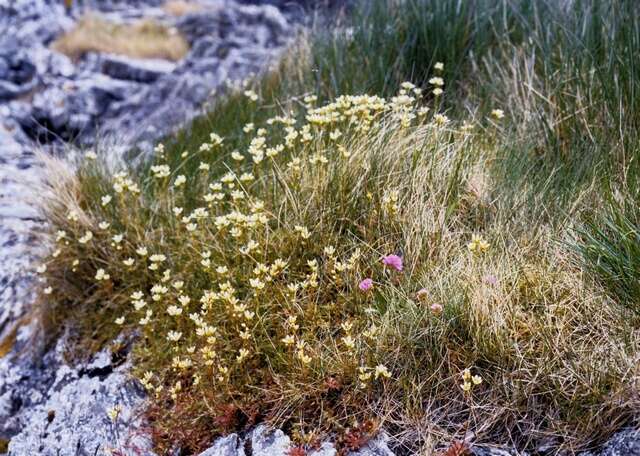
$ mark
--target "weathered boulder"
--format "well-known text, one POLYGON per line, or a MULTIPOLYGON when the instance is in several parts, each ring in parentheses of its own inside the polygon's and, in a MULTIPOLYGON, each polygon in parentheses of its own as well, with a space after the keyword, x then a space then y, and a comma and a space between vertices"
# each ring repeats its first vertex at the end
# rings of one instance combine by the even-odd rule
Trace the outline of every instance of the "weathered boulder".
POLYGON ((175 69, 176 64, 167 60, 155 59, 136 59, 109 54, 100 56, 100 72, 115 79, 134 81, 144 83, 148 83, 156 81, 161 76, 171 73, 175 69))
POLYGON ((230 434, 232 435, 220 438, 215 442, 213 446, 198 455, 200 456, 245 456, 243 443, 236 434, 230 434))
POLYGON ((606 443, 600 451, 583 453, 580 456, 640 456, 640 430, 634 428, 630 428, 617 433, 606 443))
POLYGON ((281 430, 271 430, 267 427, 263 425, 258 425, 253 431, 250 436, 252 456, 275 456, 286 455, 291 446, 290 438, 284 434, 281 430))
POLYGON ((280 46, 286 43, 288 34, 292 26, 280 10, 270 5, 236 5, 232 7, 218 8, 201 12, 187 14, 175 21, 175 26, 192 45, 196 46, 199 39, 203 37, 212 37, 222 41, 228 41, 230 37, 248 37, 255 44, 271 47, 280 46))
POLYGON ((35 88, 37 81, 36 67, 20 47, 17 41, 14 37, 8 36, 0 41, 0 100, 9 100, 25 94, 35 88))
POLYGON ((17 119, 31 138, 41 141, 48 142, 58 139, 67 141, 78 140, 82 143, 89 143, 95 140, 99 118, 106 114, 112 103, 124 100, 131 96, 138 88, 137 83, 116 80, 103 75, 96 75, 90 78, 69 81, 62 86, 52 86, 35 94, 30 105, 31 109, 27 116, 23 116, 17 119))
MULTIPOLYGON (((292 448, 291 439, 280 430, 273 430, 264 425, 258 425, 242 439, 236 433, 217 439, 211 447, 203 452, 198 456, 245 456, 249 454, 253 456, 287 456, 292 448)), ((384 433, 367 443, 363 448, 349 453, 349 456, 394 456, 387 444, 388 438, 384 433)), ((319 448, 309 451, 309 456, 336 456, 337 452, 333 444, 329 442, 323 442, 319 448)))
POLYGON ((20 431, 10 439, 9 455, 16 456, 33 455, 60 456, 108 454, 113 449, 124 455, 152 455, 150 437, 141 429, 144 423, 139 413, 145 397, 141 387, 128 375, 128 365, 114 363, 111 354, 107 351, 99 352, 89 364, 73 367, 66 365, 60 357, 63 347, 60 343, 57 350, 46 356, 48 363, 40 366, 27 366, 43 385, 34 392, 32 383, 18 376, 13 388, 8 391, 12 397, 7 398, 7 392, 0 397, 0 406, 13 408, 13 419, 20 431), (14 403, 19 392, 31 400, 30 407, 25 411, 25 404, 14 403))

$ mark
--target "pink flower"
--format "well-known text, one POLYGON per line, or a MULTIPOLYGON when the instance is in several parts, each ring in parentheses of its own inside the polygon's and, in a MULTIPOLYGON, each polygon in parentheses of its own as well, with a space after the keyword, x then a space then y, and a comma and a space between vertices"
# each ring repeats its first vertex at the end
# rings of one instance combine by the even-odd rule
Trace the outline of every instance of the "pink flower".
POLYGON ((359 283, 359 289, 364 292, 366 292, 373 288, 373 280, 370 278, 366 278, 359 283))
POLYGON ((494 286, 495 286, 498 284, 498 280, 496 276, 492 274, 488 274, 483 277, 483 281, 487 284, 494 286))
POLYGON ((443 306, 440 304, 435 303, 430 306, 431 313, 432 312, 435 316, 440 315, 443 311, 443 306))
POLYGON ((428 291, 424 288, 423 288, 416 292, 416 296, 419 301, 423 301, 427 299, 428 293, 428 291))
POLYGON ((389 266, 397 270, 398 271, 402 271, 403 269, 403 262, 402 257, 399 256, 394 254, 392 254, 384 257, 383 257, 382 261, 385 266, 389 266))

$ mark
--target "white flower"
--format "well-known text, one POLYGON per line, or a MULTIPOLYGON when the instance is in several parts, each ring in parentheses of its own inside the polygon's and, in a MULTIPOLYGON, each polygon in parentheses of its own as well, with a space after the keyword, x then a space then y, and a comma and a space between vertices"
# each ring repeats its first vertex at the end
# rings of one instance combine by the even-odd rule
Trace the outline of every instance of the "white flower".
POLYGON ((122 316, 118 318, 115 321, 115 323, 118 325, 123 325, 125 321, 125 318, 122 316))
POLYGON ((178 188, 179 187, 185 183, 187 179, 186 180, 186 176, 182 175, 178 175, 180 176, 177 176, 174 182, 174 187, 178 188))
POLYGON ((442 125, 446 125, 449 121, 449 119, 447 116, 440 114, 435 114, 433 119, 436 124, 442 126, 442 125))
POLYGON ((148 324, 153 314, 153 311, 149 309, 148 309, 144 318, 140 319, 139 324, 144 326, 148 324))
POLYGON ((444 67, 444 64, 441 62, 436 62, 434 66, 434 69, 438 71, 443 71, 444 67))
POLYGON ((53 289, 52 287, 48 287, 44 289, 43 292, 46 295, 48 295, 52 293, 53 289))
POLYGON ((84 235, 80 238, 78 240, 79 243, 84 244, 85 244, 90 241, 93 237, 93 233, 90 231, 86 231, 84 235))
POLYGON ((155 294, 165 294, 169 291, 167 287, 165 286, 159 285, 155 285, 151 288, 151 292, 155 294))
POLYGON ((493 109, 491 112, 491 116, 498 120, 502 119, 505 115, 503 110, 499 109, 493 109))
POLYGON ((139 291, 135 291, 131 296, 132 299, 137 300, 142 299, 144 295, 143 292, 139 291))
POLYGON ((239 351, 239 355, 236 358, 237 362, 240 363, 249 356, 249 352, 247 349, 243 348, 242 347, 239 351))
POLYGON ((252 90, 246 90, 244 93, 244 95, 252 101, 257 101, 258 99, 258 95, 252 90))
POLYGON ((105 280, 109 280, 110 276, 108 273, 106 273, 104 269, 101 268, 97 270, 95 277, 96 280, 100 281, 105 280))
POLYGON ((282 341, 285 345, 289 346, 294 344, 295 340, 293 335, 288 335, 282 339, 282 341))
POLYGON ((210 136, 211 143, 214 145, 218 145, 222 144, 223 140, 223 138, 217 134, 215 133, 211 133, 210 136))
POLYGON ((175 342, 179 341, 182 336, 182 332, 170 331, 167 334, 167 340, 175 342))
POLYGON ((170 167, 167 165, 156 165, 151 167, 152 172, 156 178, 161 178, 168 177, 170 174, 170 167))
POLYGON ((167 308, 167 313, 171 316, 178 316, 182 314, 182 308, 179 307, 174 305, 172 305, 167 308))
POLYGON ((350 350, 352 350, 355 346, 355 342, 353 338, 349 335, 342 337, 341 339, 345 346, 350 350))
POLYGON ((102 206, 106 206, 107 205, 112 201, 112 197, 109 195, 104 195, 106 196, 102 196, 101 201, 102 206))
POLYGON ((124 260, 123 259, 123 264, 128 267, 132 266, 134 264, 135 260, 132 258, 128 258, 124 260))
POLYGON ((388 378, 392 377, 386 366, 385 366, 381 364, 375 367, 375 377, 376 379, 382 376, 383 377, 388 378))

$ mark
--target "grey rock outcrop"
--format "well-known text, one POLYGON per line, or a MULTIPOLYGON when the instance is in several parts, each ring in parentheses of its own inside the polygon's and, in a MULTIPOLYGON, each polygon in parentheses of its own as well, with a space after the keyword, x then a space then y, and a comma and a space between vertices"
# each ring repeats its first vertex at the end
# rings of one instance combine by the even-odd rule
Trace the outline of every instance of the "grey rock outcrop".
POLYGON ((176 64, 162 59, 133 59, 121 56, 108 54, 99 57, 100 64, 99 71, 104 74, 112 78, 120 80, 133 81, 143 83, 150 83, 155 81, 162 76, 170 73, 176 68, 176 64))
POLYGON ((200 456, 245 456, 244 448, 241 439, 235 434, 230 434, 232 435, 220 438, 215 442, 213 446, 198 455, 200 456))
POLYGON ((634 428, 630 428, 617 433, 608 441, 600 451, 584 453, 580 456, 640 456, 640 430, 634 428))
POLYGON ((8 415, 4 425, 14 426, 17 431, 10 440, 9 455, 15 456, 30 455, 54 456, 90 455, 106 455, 115 450, 124 455, 152 455, 150 438, 143 432, 144 420, 138 415, 145 396, 139 385, 128 375, 128 365, 114 363, 111 355, 108 351, 99 352, 93 360, 85 365, 71 367, 61 361, 60 353, 63 348, 60 343, 56 350, 46 354, 41 364, 33 365, 23 360, 6 367, 11 374, 0 379, 0 417, 8 415))
MULTIPOLYGON (((280 430, 273 430, 264 425, 258 425, 243 438, 235 434, 220 438, 208 449, 203 452, 198 456, 249 456, 287 456, 292 448, 291 439, 280 430)), ((388 438, 382 434, 357 451, 350 452, 348 456, 393 456, 394 454, 387 445, 388 438)), ((336 456, 337 452, 333 444, 325 441, 320 447, 309 451, 309 456, 336 456)))
POLYGON ((131 20, 136 18, 151 17, 182 33, 191 44, 191 51, 180 62, 174 62, 89 53, 74 64, 65 56, 50 49, 49 44, 57 35, 73 26, 73 20, 60 7, 42 0, 23 1, 24 11, 14 6, 5 8, 11 18, 6 41, 0 48, 8 50, 0 53, 0 100, 14 100, 6 117, 14 119, 32 140, 55 144, 61 141, 73 141, 82 145, 91 145, 98 136, 120 135, 131 145, 150 151, 151 143, 169 134, 202 112, 202 104, 209 99, 213 90, 218 89, 227 81, 240 80, 259 72, 282 51, 295 34, 296 23, 273 5, 241 4, 231 0, 203 0, 202 9, 177 18, 168 15, 157 7, 157 2, 141 2, 137 10, 128 1, 129 9, 119 9, 109 2, 94 4, 111 20, 131 20))

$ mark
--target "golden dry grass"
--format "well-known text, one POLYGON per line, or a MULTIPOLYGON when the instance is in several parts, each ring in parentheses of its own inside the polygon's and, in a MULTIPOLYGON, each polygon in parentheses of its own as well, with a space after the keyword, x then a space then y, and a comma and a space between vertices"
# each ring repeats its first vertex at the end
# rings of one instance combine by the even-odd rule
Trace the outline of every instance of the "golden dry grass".
POLYGON ((52 43, 53 49, 75 59, 79 58, 89 52, 112 53, 137 58, 158 58, 176 61, 184 57, 189 50, 189 45, 185 38, 174 29, 169 28, 155 21, 148 19, 129 24, 122 24, 114 23, 93 15, 87 15, 78 22, 75 28, 64 34, 52 43))
POLYGON ((203 10, 203 5, 193 2, 186 1, 182 0, 170 0, 165 2, 163 6, 163 10, 168 14, 177 17, 196 12, 203 10))

